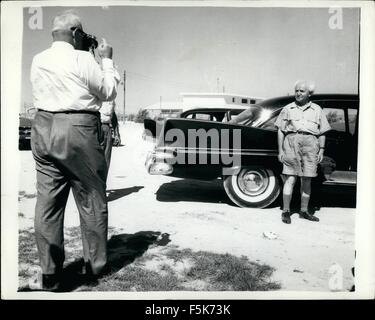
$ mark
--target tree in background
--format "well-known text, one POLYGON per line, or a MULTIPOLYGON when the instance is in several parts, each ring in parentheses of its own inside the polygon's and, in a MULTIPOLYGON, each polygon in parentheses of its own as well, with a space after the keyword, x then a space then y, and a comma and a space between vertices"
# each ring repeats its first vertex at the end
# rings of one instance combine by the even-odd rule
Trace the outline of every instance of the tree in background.
POLYGON ((138 123, 143 123, 145 118, 148 118, 148 111, 144 109, 140 109, 135 117, 134 121, 138 123))

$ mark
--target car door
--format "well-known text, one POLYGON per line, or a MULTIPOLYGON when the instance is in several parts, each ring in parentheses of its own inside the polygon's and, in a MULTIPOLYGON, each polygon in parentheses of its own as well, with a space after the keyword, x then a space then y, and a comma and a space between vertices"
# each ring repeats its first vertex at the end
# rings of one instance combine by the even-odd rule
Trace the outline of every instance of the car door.
POLYGON ((358 137, 357 129, 358 119, 358 101, 354 100, 327 100, 325 101, 316 101, 323 109, 331 128, 326 134, 325 156, 320 166, 328 184, 345 184, 352 185, 356 184, 357 155, 358 137))

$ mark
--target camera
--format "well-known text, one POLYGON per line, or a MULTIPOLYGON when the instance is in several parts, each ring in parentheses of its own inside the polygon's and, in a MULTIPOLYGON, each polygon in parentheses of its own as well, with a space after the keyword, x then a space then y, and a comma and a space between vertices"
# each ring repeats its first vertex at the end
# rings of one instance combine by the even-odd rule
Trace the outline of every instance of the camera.
POLYGON ((92 50, 93 52, 98 46, 98 41, 97 41, 95 36, 86 33, 82 30, 78 28, 74 27, 70 29, 73 31, 73 36, 75 40, 75 49, 79 50, 88 51, 92 50))

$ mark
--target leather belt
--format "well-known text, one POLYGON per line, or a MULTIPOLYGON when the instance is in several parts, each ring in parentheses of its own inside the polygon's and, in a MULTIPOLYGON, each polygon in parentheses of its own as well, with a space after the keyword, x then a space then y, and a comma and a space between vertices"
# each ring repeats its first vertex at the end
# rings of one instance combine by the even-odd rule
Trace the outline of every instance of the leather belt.
POLYGON ((49 111, 41 109, 38 109, 38 111, 54 114, 90 114, 98 116, 100 114, 99 111, 81 110, 76 110, 58 111, 49 111))
POLYGON ((285 135, 293 134, 308 135, 317 136, 313 134, 308 132, 302 131, 298 131, 296 132, 287 132, 287 134, 285 135))
POLYGON ((316 136, 313 134, 308 132, 302 131, 298 131, 295 133, 303 135, 311 135, 316 136))

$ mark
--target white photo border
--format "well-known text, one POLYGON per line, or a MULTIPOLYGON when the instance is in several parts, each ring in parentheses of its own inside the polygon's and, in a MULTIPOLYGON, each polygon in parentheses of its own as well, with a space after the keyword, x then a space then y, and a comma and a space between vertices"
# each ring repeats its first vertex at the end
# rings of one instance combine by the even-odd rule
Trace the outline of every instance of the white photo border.
POLYGON ((373 299, 375 290, 375 198, 374 193, 375 171, 374 167, 375 159, 375 110, 374 106, 375 98, 374 60, 375 54, 375 16, 374 3, 369 1, 173 1, 24 1, 20 2, 1 2, 1 167, 1 291, 2 299, 54 299, 58 300, 71 299, 87 300, 96 299, 106 300, 121 299, 129 300, 190 299, 373 299), (17 148, 18 144, 18 115, 21 96, 23 8, 27 7, 50 6, 101 6, 99 5, 134 6, 209 6, 232 7, 279 7, 302 8, 343 7, 360 8, 360 98, 357 203, 355 229, 356 258, 355 263, 355 292, 317 292, 295 291, 257 292, 149 292, 145 293, 135 292, 76 292, 67 294, 39 292, 18 292, 18 183, 17 175, 20 169, 20 165, 17 148))

